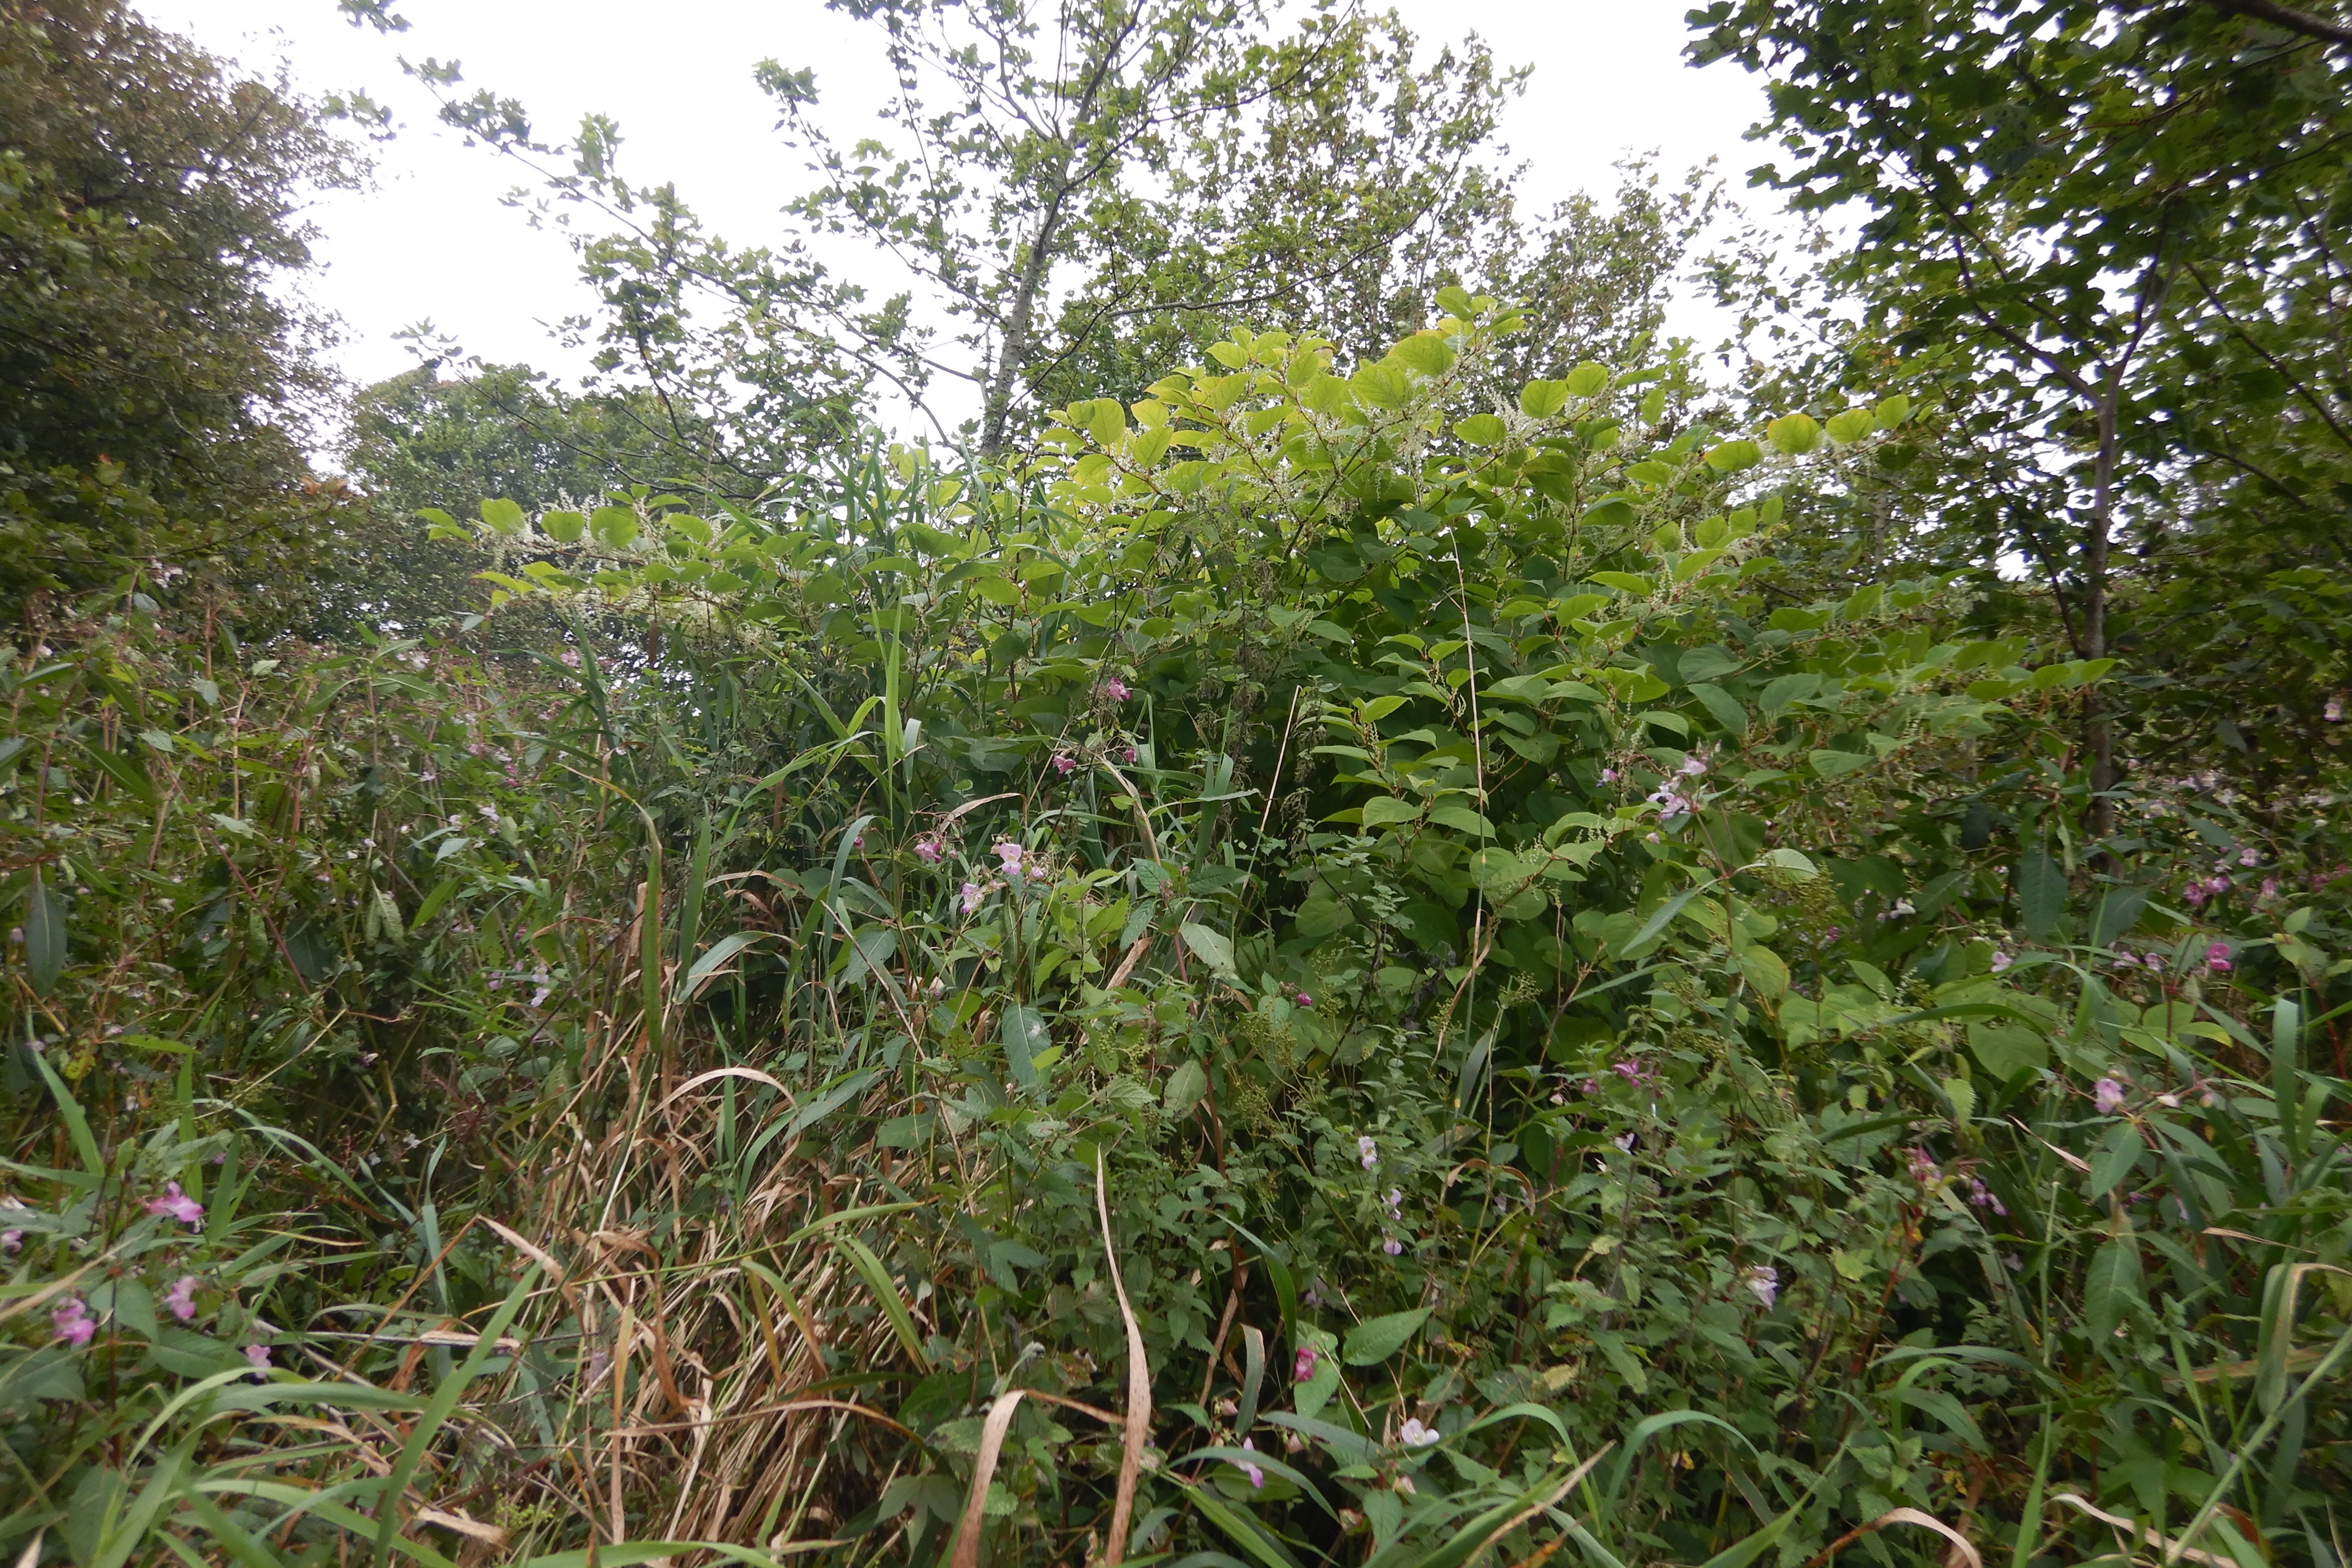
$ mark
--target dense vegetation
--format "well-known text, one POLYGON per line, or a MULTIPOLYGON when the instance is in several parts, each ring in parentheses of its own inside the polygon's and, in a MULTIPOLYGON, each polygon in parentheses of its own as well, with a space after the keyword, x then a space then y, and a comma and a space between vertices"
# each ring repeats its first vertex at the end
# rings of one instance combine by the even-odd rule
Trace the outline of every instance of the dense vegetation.
MULTIPOLYGON (((794 257, 704 242, 673 197, 618 186, 594 121, 551 195, 652 219, 582 248, 623 354, 588 388, 448 357, 352 401, 348 485, 308 477, 262 416, 318 372, 277 316, 210 424, 134 464, 72 444, 134 405, 72 367, 96 326, 8 342, 48 368, 24 418, 1 773, 8 921, 0 1544, 29 1563, 2342 1563, 2352 1226, 2345 1159, 2344 593, 2334 143, 2346 28, 2278 6, 1922 5, 1900 26, 1764 0, 1694 15, 1699 48, 1769 69, 1804 189, 1873 204, 1864 264, 1727 253, 1706 274, 1755 308, 1754 356, 1728 386, 1660 331, 1659 293, 1715 195, 1649 181, 1524 229, 1477 150, 1508 77, 1483 57, 1422 67, 1394 20, 1186 5, 1064 13, 1068 47, 1038 53, 1016 10, 864 5, 909 76, 899 125, 1023 172, 992 208, 863 189, 816 129, 813 82, 771 64, 824 182, 802 210, 913 245, 990 354, 969 455, 877 435, 855 363, 921 349, 906 301, 864 301, 794 257), (2195 121, 2209 86, 2278 164, 2189 131, 2155 154, 2205 226, 2137 215, 2114 126, 2195 121), (1308 237, 1370 271, 1209 314, 1181 303, 1308 237), (1466 214, 1456 251, 1363 195, 1422 138, 1459 153, 1415 203, 1466 214), (927 118, 916 85, 994 60, 989 91, 927 118), (1085 116, 1039 62, 1097 82, 1085 116)), ((205 283, 76 241, 100 165, 142 145, 22 110, 51 61, 120 53, 88 125, 169 114, 242 152, 258 258, 292 267, 287 198, 349 163, 327 121, 110 7, 1 4, 15 192, 5 310, 64 319, 44 256, 153 293, 140 331, 196 334, 272 306, 260 260, 205 283)), ((540 156, 520 110, 429 68, 456 120, 512 156, 540 156)))

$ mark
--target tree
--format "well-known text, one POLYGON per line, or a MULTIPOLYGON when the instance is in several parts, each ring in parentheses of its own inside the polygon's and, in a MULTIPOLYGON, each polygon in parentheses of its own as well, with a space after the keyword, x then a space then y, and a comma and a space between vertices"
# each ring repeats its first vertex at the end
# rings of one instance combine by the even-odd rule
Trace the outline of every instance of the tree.
MULTIPOLYGON (((2099 4, 2093 0, 1942 0, 1895 9, 1852 0, 1723 0, 1694 14, 1696 59, 1734 58, 1772 76, 1772 126, 1789 160, 1757 171, 1806 210, 1860 205, 1860 242, 1831 274, 1862 306, 1855 361, 1906 363, 1939 393, 1956 460, 1925 467, 1916 497, 1979 566, 2017 551, 2040 571, 2074 654, 2097 659, 2137 640, 2144 659, 2168 647, 2210 676, 2229 661, 2204 660, 2164 603, 2235 601, 2316 553, 2339 575, 2352 447, 2340 315, 2347 281, 2347 56, 2326 19, 2267 4, 2099 4), (2136 603, 2152 613, 2119 626, 2136 603)), ((2259 654, 2220 684, 2280 731, 2274 750, 2320 718, 2313 671, 2279 668, 2259 654)), ((2118 779, 2116 715, 2094 697, 2084 729, 2097 795, 2092 825, 2106 833, 2118 779)), ((2159 668, 2143 688, 2178 685, 2159 668)))
POLYGON ((300 443, 331 379, 317 359, 322 328, 289 301, 279 284, 309 264, 308 232, 297 216, 305 193, 356 178, 352 151, 282 85, 232 78, 216 59, 143 22, 116 0, 0 0, 0 475, 9 524, 0 546, 0 593, 14 600, 38 585, 84 585, 127 552, 191 556, 256 532, 255 512, 278 507, 305 475, 300 443))

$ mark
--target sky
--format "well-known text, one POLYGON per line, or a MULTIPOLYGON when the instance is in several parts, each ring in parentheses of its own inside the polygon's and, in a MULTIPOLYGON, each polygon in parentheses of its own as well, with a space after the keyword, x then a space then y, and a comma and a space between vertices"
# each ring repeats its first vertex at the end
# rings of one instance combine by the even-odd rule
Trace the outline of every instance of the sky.
MULTIPOLYGON (((324 195, 312 208, 322 269, 306 287, 311 300, 341 318, 339 366, 359 384, 396 373, 415 362, 395 333, 425 321, 475 356, 576 375, 585 357, 554 340, 553 324, 590 304, 564 237, 500 201, 526 172, 435 123, 431 100, 399 71, 397 57, 461 61, 467 83, 522 100, 541 140, 564 140, 585 110, 619 121, 624 172, 641 184, 673 180, 712 233, 755 244, 778 231, 778 209, 810 183, 800 157, 774 134, 772 108, 751 79, 762 58, 816 71, 823 119, 838 137, 865 134, 887 88, 873 29, 803 0, 400 0, 412 29, 394 37, 350 26, 331 0, 138 0, 148 18, 256 69, 287 68, 298 87, 315 95, 359 88, 394 109, 400 134, 379 148, 370 188, 324 195)), ((1738 186, 1759 154, 1741 135, 1764 111, 1758 82, 1731 66, 1696 70, 1682 62, 1687 0, 1494 0, 1474 8, 1444 0, 1392 0, 1427 46, 1463 37, 1467 15, 1502 61, 1534 68, 1527 93, 1511 106, 1499 139, 1528 166, 1521 190, 1534 210, 1579 190, 1609 191, 1627 153, 1654 152, 1669 172, 1715 157, 1738 186)))

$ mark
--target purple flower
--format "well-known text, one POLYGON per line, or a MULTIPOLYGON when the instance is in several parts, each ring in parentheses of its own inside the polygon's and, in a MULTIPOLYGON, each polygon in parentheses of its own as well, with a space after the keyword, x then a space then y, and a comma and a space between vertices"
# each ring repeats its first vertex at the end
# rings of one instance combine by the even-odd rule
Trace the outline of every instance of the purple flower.
POLYGON ((1357 1147, 1360 1164, 1366 1171, 1374 1168, 1378 1160, 1378 1147, 1376 1142, 1369 1135, 1360 1135, 1357 1147))
POLYGON ((1299 1346, 1296 1352, 1294 1361, 1294 1381, 1301 1384, 1309 1382, 1317 1372, 1319 1357, 1318 1350, 1311 1346, 1299 1346))
POLYGON ((1913 1179, 1924 1184, 1932 1184, 1941 1179, 1941 1170, 1923 1148, 1914 1147, 1908 1152, 1908 1170, 1913 1179))
POLYGON ((1602 782, 1612 784, 1617 782, 1618 776, 1617 771, 1612 768, 1604 768, 1600 775, 1602 782))
POLYGON ((1130 699, 1132 695, 1130 689, 1116 677, 1104 681, 1102 688, 1103 694, 1111 701, 1123 703, 1130 699))
POLYGON ((2258 865, 2260 861, 2260 855, 2257 849, 2251 847, 2241 849, 2238 858, 2239 866, 2249 868, 2258 865))
POLYGON ((1388 1257, 1394 1258, 1400 1256, 1404 1249, 1402 1241, 1393 1236, 1383 1238, 1382 1250, 1388 1257))
POLYGON ((164 1300, 164 1306, 182 1322, 193 1321, 196 1314, 193 1296, 199 1282, 195 1276, 184 1276, 175 1281, 164 1300))
POLYGON ((969 880, 962 884, 961 891, 961 906, 966 916, 976 912, 985 896, 984 890, 975 882, 969 880))
POLYGON ((2218 973, 2229 973, 2233 968, 2230 948, 2226 942, 2216 942, 2210 945, 2205 955, 2205 964, 2209 971, 2218 973))
POLYGON ((2094 1085, 2095 1104, 2101 1115, 2115 1115, 2123 1109, 2126 1096, 2123 1086, 2113 1078, 2100 1078, 2094 1085))
POLYGON ((201 1204, 184 1194, 178 1182, 167 1182, 165 1196, 145 1200, 145 1209, 152 1215, 165 1215, 193 1226, 201 1222, 204 1211, 201 1204))
POLYGON ((1055 755, 1052 759, 1052 765, 1058 775, 1066 776, 1072 772, 1076 765, 1074 759, 1066 753, 1055 755))
POLYGON ((2192 908, 2200 907, 2206 900, 2208 896, 2204 882, 2193 879, 2184 888, 2182 895, 2184 900, 2192 908))
POLYGON ((1990 972, 1994 973, 2003 973, 2014 963, 2014 957, 2004 950, 1996 950, 1990 960, 1990 972))
POLYGON ((2278 894, 2278 881, 2273 878, 2266 878, 2261 885, 2260 898, 2263 902, 2274 900, 2278 894))
POLYGON ((916 840, 912 847, 915 853, 928 864, 937 865, 943 857, 944 847, 938 836, 926 836, 916 840))
POLYGON ((1301 1008, 1311 1008, 1313 1005, 1312 996, 1305 991, 1301 991, 1297 994, 1295 1000, 1297 1006, 1301 1008))
POLYGON ((1401 1209, 1402 1195, 1401 1188, 1391 1187, 1383 1201, 1391 1219, 1401 1219, 1401 1209))
POLYGON ((1696 777, 1704 774, 1707 770, 1707 764, 1704 758, 1696 753, 1686 755, 1679 770, 1685 776, 1696 777))
POLYGON ((244 1347, 244 1355, 251 1366, 257 1372, 268 1371, 271 1366, 271 1352, 269 1348, 258 1343, 250 1343, 244 1347))
POLYGON ((1139 753, 1136 747, 1129 745, 1123 749, 1121 755, 1124 762, 1131 765, 1139 761, 1139 753))
MULTIPOLYGON (((1246 1475, 1254 1489, 1263 1489, 1265 1483, 1264 1472, 1258 1466, 1245 1461, 1237 1461, 1237 1467, 1246 1475)), ((1240 1447, 1246 1451, 1255 1452, 1254 1441, 1244 1436, 1240 1447)))
POLYGON ((21 1229, 9 1229, 0 1232, 0 1251, 12 1255, 21 1250, 24 1233, 21 1229))
POLYGON ((88 1315, 87 1305, 79 1296, 67 1300, 53 1310, 52 1320, 55 1337, 77 1348, 87 1344, 94 1335, 97 1322, 88 1315))
POLYGON ((1410 1447, 1425 1447, 1442 1441, 1442 1436, 1435 1428, 1425 1425, 1419 1418, 1408 1418, 1400 1428, 1399 1440, 1410 1447))
POLYGON ((1969 1203, 1976 1206, 1990 1208, 1996 1215, 2006 1217, 2008 1212, 1997 1194, 1979 1177, 1970 1176, 1969 1203))
POLYGON ((1777 1269, 1769 1266, 1754 1266, 1746 1271, 1742 1282, 1768 1311, 1776 1304, 1779 1283, 1777 1269))
POLYGON ((1017 879, 1023 874, 1025 851, 1023 846, 1012 840, 1006 839, 996 842, 992 851, 1000 858, 1004 874, 1010 878, 1017 879))

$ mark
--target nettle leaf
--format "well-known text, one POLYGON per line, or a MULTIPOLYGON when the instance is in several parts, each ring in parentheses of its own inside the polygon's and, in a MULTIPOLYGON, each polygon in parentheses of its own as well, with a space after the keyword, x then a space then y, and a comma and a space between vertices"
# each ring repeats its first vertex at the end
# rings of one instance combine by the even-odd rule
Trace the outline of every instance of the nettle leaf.
POLYGON ((1188 921, 1181 927, 1180 934, 1191 953, 1221 977, 1238 980, 1233 946, 1229 939, 1210 928, 1188 921))
POLYGON ((2084 1325, 2095 1342, 2110 1338, 2134 1308, 2144 1308, 2143 1276, 2138 1243, 2128 1234, 2109 1238, 2095 1253, 2084 1281, 2084 1325))
POLYGON ((1342 1358, 1349 1366, 1366 1366, 1379 1363, 1403 1348, 1431 1315, 1433 1309, 1425 1307, 1365 1320, 1347 1333, 1342 1358))

